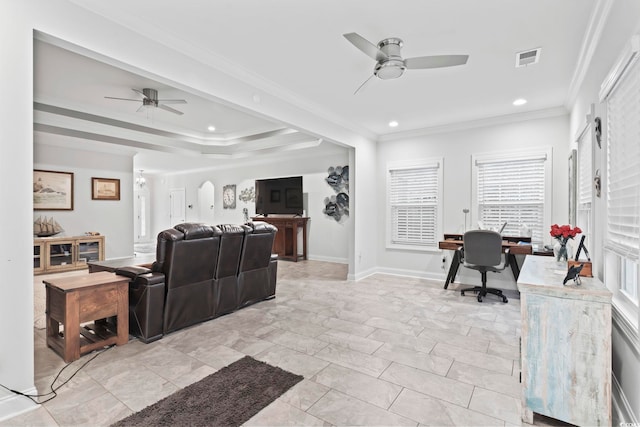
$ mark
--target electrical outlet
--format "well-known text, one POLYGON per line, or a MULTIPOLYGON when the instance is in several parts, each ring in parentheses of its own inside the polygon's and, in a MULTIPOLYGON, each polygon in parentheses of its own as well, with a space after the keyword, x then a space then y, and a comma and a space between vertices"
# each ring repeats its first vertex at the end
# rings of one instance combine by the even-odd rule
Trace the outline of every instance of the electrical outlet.
POLYGON ((442 256, 442 260, 441 269, 443 269, 444 271, 445 267, 447 260, 447 256, 445 255, 442 256))

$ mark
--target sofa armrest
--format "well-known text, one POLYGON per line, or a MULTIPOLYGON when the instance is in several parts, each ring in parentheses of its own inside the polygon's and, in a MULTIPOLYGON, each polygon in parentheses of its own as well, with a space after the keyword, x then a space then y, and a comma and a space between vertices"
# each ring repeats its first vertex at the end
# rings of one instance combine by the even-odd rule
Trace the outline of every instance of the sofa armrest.
POLYGON ((163 336, 163 318, 165 299, 165 277, 163 273, 150 272, 138 274, 132 281, 129 288, 129 319, 130 333, 135 336, 139 337, 142 342, 148 343, 157 340, 163 336))
POLYGON ((115 274, 124 276, 128 277, 132 279, 136 279, 140 275, 152 272, 152 270, 148 268, 140 266, 125 266, 127 267, 122 267, 115 270, 115 274))

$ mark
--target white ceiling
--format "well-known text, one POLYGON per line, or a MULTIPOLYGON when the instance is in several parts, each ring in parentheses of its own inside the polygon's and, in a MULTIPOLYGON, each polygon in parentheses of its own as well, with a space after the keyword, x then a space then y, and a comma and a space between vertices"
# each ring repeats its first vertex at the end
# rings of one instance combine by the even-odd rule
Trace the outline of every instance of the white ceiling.
MULTIPOLYGON (((439 126, 567 106, 577 69, 596 0, 445 0, 384 2, 377 0, 192 0, 180 3, 154 0, 81 0, 71 0, 77 4, 179 51, 194 46, 220 58, 227 71, 236 70, 236 74, 253 76, 286 99, 293 99, 349 128, 380 138, 439 126), (382 81, 374 77, 358 95, 352 94, 371 74, 375 62, 346 41, 342 35, 354 31, 374 43, 389 37, 400 37, 404 42, 402 53, 405 58, 425 55, 470 54, 468 64, 459 67, 425 70, 407 70, 400 79, 382 81), (523 68, 515 68, 516 52, 541 47, 540 63, 523 68), (518 97, 529 101, 519 108, 511 104, 518 97), (388 127, 390 119, 401 123, 395 130, 388 127)), ((275 120, 259 118, 161 83, 151 75, 136 74, 69 52, 47 43, 36 42, 36 120, 45 131, 61 127, 61 116, 67 121, 92 121, 94 131, 126 139, 134 132, 143 135, 133 139, 165 151, 176 150, 176 137, 179 151, 204 152, 209 158, 234 159, 257 153, 266 155, 282 149, 318 147, 318 139, 289 130, 275 120), (131 88, 158 88, 160 98, 185 98, 188 104, 171 106, 186 113, 180 117, 159 109, 137 113, 138 103, 105 99, 104 96, 137 98, 131 88), (138 126, 162 130, 169 133, 150 132, 138 126), (78 112, 90 113, 100 118, 78 116, 78 112), (205 129, 212 124, 217 128, 212 134, 205 129)))

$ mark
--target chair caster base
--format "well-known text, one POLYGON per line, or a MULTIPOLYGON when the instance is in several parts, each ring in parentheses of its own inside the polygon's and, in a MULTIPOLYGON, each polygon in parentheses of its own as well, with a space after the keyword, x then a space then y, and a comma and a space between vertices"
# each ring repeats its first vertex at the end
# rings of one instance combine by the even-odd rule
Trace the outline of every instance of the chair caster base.
POLYGON ((509 303, 507 298, 500 289, 486 288, 486 290, 479 287, 476 289, 471 288, 465 289, 460 291, 461 296, 465 296, 465 292, 473 292, 476 294, 476 298, 478 302, 483 302, 483 300, 488 294, 492 294, 497 296, 502 299, 502 303, 509 303))

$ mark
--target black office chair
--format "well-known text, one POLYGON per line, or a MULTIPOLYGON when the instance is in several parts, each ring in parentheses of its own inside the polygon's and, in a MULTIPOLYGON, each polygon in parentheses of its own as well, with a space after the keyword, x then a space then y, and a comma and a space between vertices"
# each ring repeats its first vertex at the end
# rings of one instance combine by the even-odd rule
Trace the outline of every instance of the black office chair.
POLYGON ((502 290, 493 288, 486 288, 487 272, 500 272, 509 266, 508 248, 503 257, 502 246, 502 238, 500 234, 494 231, 486 230, 472 230, 466 232, 463 237, 464 249, 464 261, 463 265, 468 268, 480 271, 482 279, 482 286, 477 286, 460 290, 462 297, 468 291, 476 292, 478 302, 482 302, 484 296, 490 293, 501 297, 503 302, 507 304, 508 300, 502 293, 502 290))

